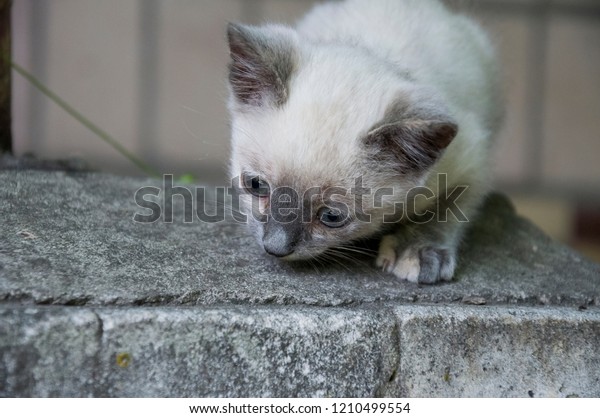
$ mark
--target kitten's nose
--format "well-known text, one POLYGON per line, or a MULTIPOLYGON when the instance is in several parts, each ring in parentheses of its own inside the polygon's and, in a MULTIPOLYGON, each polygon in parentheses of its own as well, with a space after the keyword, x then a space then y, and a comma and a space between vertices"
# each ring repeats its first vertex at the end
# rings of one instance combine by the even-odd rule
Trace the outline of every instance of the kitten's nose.
POLYGON ((278 222, 272 218, 270 218, 264 227, 263 244, 265 251, 269 254, 280 258, 292 254, 295 250, 301 230, 301 225, 299 222, 295 223, 282 223, 278 222))
POLYGON ((293 253, 294 249, 293 248, 285 247, 271 246, 266 243, 264 245, 264 250, 269 254, 278 257, 284 257, 293 253))

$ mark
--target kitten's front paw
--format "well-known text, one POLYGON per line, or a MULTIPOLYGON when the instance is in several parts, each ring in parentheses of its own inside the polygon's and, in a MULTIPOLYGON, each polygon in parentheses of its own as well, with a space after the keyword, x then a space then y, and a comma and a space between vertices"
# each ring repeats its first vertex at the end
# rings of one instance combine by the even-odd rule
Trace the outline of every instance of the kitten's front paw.
POLYGON ((420 245, 418 244, 405 246, 401 245, 397 237, 392 235, 384 236, 380 244, 379 253, 375 264, 386 272, 394 274, 397 278, 416 283, 432 284, 441 281, 450 281, 453 277, 456 264, 454 252, 445 247, 430 244, 420 245))
POLYGON ((398 241, 396 237, 392 235, 387 235, 382 238, 380 244, 378 254, 376 261, 376 266, 380 268, 385 272, 391 272, 395 264, 396 260, 396 253, 398 245, 398 241))

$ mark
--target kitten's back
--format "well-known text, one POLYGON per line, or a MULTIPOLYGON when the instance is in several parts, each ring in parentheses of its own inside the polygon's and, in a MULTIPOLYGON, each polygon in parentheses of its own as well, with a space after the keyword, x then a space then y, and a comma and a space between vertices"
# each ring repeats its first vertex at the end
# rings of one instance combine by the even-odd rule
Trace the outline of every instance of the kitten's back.
POLYGON ((319 43, 347 43, 364 46, 373 53, 393 63, 419 81, 433 87, 446 98, 457 113, 476 113, 489 130, 495 130, 501 118, 501 109, 497 78, 497 68, 494 58, 494 51, 486 35, 476 24, 466 17, 453 13, 437 0, 348 0, 340 3, 327 3, 316 7, 299 22, 297 29, 303 38, 319 43))

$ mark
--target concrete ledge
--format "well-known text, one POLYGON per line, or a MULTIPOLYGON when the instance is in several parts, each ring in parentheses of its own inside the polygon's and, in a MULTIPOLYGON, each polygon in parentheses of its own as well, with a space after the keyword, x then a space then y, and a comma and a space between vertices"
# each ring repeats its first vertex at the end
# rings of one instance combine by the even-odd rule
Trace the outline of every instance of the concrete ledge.
POLYGON ((400 353, 401 357, 398 383, 385 395, 420 397, 598 397, 600 393, 600 353, 597 349, 600 339, 600 311, 596 309, 584 311, 551 307, 538 308, 429 306, 413 307, 395 307, 395 312, 400 322, 400 353))
POLYGON ((2 348, 6 358, 14 359, 10 369, 21 368, 18 378, 13 373, 4 396, 182 396, 287 396, 292 394, 310 396, 374 395, 374 388, 381 386, 380 379, 390 375, 395 364, 392 320, 372 311, 323 310, 276 308, 155 308, 77 309, 51 308, 3 310, 2 315, 10 327, 1 331, 2 340, 11 344, 2 348), (61 361, 46 363, 43 359, 49 348, 65 347, 59 350, 61 361), (24 333, 24 324, 35 324, 33 332, 24 333), (73 381, 73 370, 78 370, 78 377, 73 381))
POLYGON ((490 197, 461 250, 461 263, 455 282, 437 286, 420 286, 398 281, 373 269, 370 257, 358 257, 354 264, 335 265, 283 264, 264 255, 242 226, 230 224, 183 223, 177 211, 174 223, 135 224, 131 219, 137 210, 132 194, 139 188, 159 182, 94 173, 10 169, 0 174, 0 396, 337 396, 600 396, 600 266, 546 237, 529 222, 516 216, 509 202, 499 194, 490 197))
POLYGON ((252 397, 287 397, 291 396, 362 397, 389 396, 399 397, 556 396, 598 397, 600 393, 600 313, 598 308, 581 312, 567 308, 532 308, 433 306, 386 306, 358 308, 263 307, 125 308, 83 308, 6 306, 0 309, 1 396, 110 396, 129 397, 152 396, 187 397, 209 396, 252 397))
POLYGON ((293 263, 282 263, 265 254, 243 226, 226 222, 211 224, 201 222, 183 223, 180 208, 176 208, 173 223, 138 224, 132 221, 133 215, 142 210, 134 203, 133 194, 143 186, 163 186, 155 180, 126 178, 98 173, 27 171, 0 171, 0 209, 2 213, 0 251, 0 300, 63 305, 200 305, 221 303, 332 306, 353 306, 357 304, 388 301, 434 303, 459 302, 465 298, 482 299, 490 303, 548 304, 555 305, 600 305, 600 267, 572 250, 551 240, 528 221, 516 216, 510 203, 500 195, 491 196, 463 246, 455 282, 437 286, 422 286, 400 281, 375 269, 372 258, 352 256, 355 260, 354 265, 293 263))

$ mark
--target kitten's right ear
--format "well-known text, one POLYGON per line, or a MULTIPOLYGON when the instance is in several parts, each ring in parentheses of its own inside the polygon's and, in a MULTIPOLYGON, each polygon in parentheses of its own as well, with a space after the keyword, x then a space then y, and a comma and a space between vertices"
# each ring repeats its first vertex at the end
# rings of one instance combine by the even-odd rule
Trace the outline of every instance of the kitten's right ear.
POLYGON ((234 97, 238 104, 258 107, 267 106, 279 107, 286 102, 288 95, 288 87, 289 81, 296 65, 296 39, 295 34, 291 29, 276 25, 271 25, 259 28, 231 23, 228 23, 227 33, 231 59, 229 67, 229 80, 234 97))

